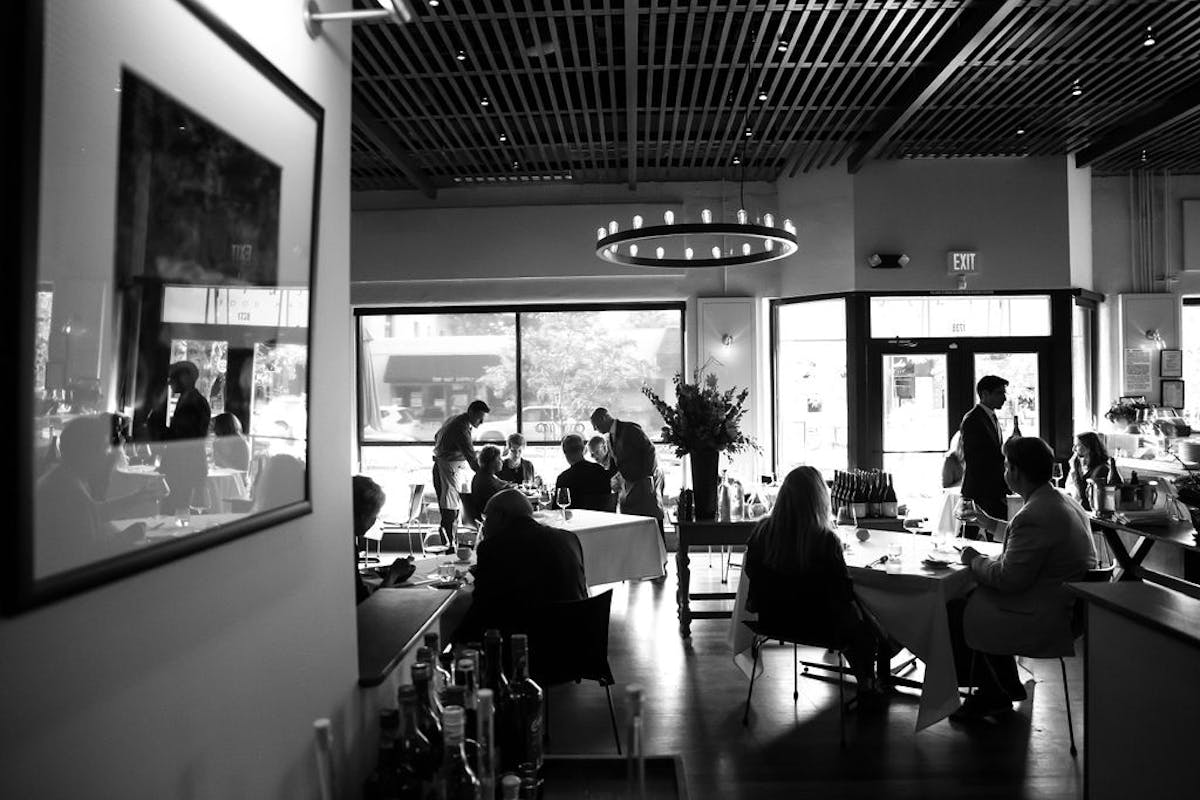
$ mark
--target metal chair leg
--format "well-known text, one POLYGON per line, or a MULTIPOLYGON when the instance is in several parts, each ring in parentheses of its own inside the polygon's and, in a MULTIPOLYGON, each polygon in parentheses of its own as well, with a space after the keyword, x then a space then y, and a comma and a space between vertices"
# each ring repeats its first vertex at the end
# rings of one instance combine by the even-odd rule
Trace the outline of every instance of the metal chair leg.
POLYGON ((1059 658, 1063 678, 1064 696, 1066 708, 1070 741, 1070 753, 1073 758, 1077 755, 1077 751, 1074 734, 1069 693, 1065 663, 1065 658, 1059 658))
POLYGON ((743 718, 743 727, 748 726, 748 720, 750 705, 761 648, 761 643, 757 636, 752 643, 753 662, 749 686, 743 718))
POLYGON ((798 702, 798 650, 797 645, 793 642, 793 657, 794 679, 794 689, 793 696, 794 702, 798 702))
POLYGON ((610 719, 618 756, 622 754, 621 742, 611 695, 610 687, 605 683, 605 687, 610 715, 610 719))
POLYGON ((839 714, 840 746, 842 750, 846 748, 844 715, 845 713, 844 688, 844 671, 842 671, 842 653, 839 649, 838 654, 839 678, 839 714))

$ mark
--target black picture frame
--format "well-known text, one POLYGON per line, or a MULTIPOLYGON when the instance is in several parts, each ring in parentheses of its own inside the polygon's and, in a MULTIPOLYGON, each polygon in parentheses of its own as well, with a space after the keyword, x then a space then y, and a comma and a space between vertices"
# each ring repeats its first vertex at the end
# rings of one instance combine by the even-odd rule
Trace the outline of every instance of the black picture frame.
POLYGON ((1182 363, 1183 353, 1182 349, 1165 349, 1160 352, 1160 378, 1182 378, 1183 374, 1183 367, 1182 363))
POLYGON ((1185 381, 1171 379, 1171 380, 1160 380, 1160 389, 1161 405, 1167 407, 1181 409, 1184 407, 1185 397, 1185 381))
MULTIPOLYGON (((311 513, 309 457, 312 304, 317 262, 324 121, 324 109, 238 33, 195 0, 102 8, 97 4, 77 4, 48 13, 47 1, 18 4, 5 40, 16 69, 20 140, 5 189, 18 212, 5 223, 20 259, 16 285, 6 295, 10 341, 15 342, 17 466, 13 510, 16 526, 0 543, 0 607, 6 615, 24 612, 311 513), (172 392, 162 382, 179 349, 218 330, 235 331, 252 356, 244 366, 247 401, 232 412, 255 424, 252 408, 260 393, 253 361, 262 353, 279 361, 279 348, 288 347, 289 382, 277 391, 291 402, 294 425, 269 440, 257 462, 272 479, 281 475, 284 463, 297 465, 278 500, 271 500, 265 488, 222 513, 199 518, 167 535, 152 536, 145 521, 120 528, 124 537, 93 550, 70 541, 70 560, 45 565, 48 537, 58 537, 66 527, 45 524, 55 504, 37 498, 46 478, 76 447, 59 447, 63 429, 83 430, 76 417, 103 417, 113 436, 101 443, 122 458, 131 451, 118 437, 135 434, 147 387, 157 381, 159 404, 169 410, 172 392), (119 207, 133 171, 122 168, 121 159, 132 155, 153 165, 167 146, 155 150, 154 136, 128 137, 132 106, 121 92, 132 74, 162 95, 140 123, 165 128, 163 109, 174 108, 201 127, 209 151, 227 150, 232 141, 245 145, 234 162, 205 162, 221 187, 242 176, 246 153, 258 153, 259 173, 276 182, 278 205, 240 210, 221 207, 219 191, 202 198, 213 219, 199 233, 220 243, 215 254, 196 248, 184 259, 190 268, 153 275, 135 257, 156 234, 153 208, 135 219, 135 246, 123 248, 119 207), (260 221, 258 237, 274 260, 242 275, 235 262, 258 251, 234 237, 252 216, 260 221), (224 324, 215 315, 190 320, 173 298, 199 296, 226 312, 224 324), (257 323, 263 305, 279 313, 271 325, 257 323), (207 258, 214 259, 209 270, 193 268, 207 258)), ((175 442, 155 441, 146 448, 168 453, 175 442)), ((141 177, 143 193, 155 201, 153 180, 141 177)), ((185 161, 206 148, 202 144, 177 156, 185 161)), ((236 393, 221 380, 220 402, 236 393)), ((108 479, 87 490, 96 498, 108 479)), ((159 456, 146 472, 164 470, 159 456)), ((209 436, 185 442, 195 449, 209 436)))

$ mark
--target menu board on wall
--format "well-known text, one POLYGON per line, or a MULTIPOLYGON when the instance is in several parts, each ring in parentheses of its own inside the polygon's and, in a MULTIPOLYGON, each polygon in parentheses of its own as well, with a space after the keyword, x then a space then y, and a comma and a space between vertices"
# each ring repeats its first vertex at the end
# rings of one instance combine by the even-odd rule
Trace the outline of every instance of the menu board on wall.
POLYGON ((1150 351, 1139 348, 1126 348, 1124 352, 1124 362, 1123 366, 1125 394, 1149 394, 1152 389, 1151 364, 1151 356, 1150 351))

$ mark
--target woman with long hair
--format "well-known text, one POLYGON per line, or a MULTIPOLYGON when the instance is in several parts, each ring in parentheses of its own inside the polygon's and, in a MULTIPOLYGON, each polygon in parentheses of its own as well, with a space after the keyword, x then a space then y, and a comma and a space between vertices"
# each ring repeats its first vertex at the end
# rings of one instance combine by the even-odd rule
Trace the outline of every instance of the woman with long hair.
POLYGON ((1092 511, 1087 485, 1089 479, 1103 485, 1107 480, 1109 454, 1103 441, 1097 433, 1087 430, 1076 435, 1069 471, 1069 480, 1067 484, 1071 493, 1083 506, 1085 510, 1092 511))
POLYGON ((793 635, 797 640, 836 643, 843 651, 858 684, 860 706, 880 707, 883 698, 874 674, 875 656, 883 637, 855 598, 844 558, 842 544, 833 527, 829 493, 821 473, 811 466, 794 468, 783 481, 771 514, 760 522, 748 542, 744 570, 750 581, 747 608, 757 613, 763 629, 793 635))

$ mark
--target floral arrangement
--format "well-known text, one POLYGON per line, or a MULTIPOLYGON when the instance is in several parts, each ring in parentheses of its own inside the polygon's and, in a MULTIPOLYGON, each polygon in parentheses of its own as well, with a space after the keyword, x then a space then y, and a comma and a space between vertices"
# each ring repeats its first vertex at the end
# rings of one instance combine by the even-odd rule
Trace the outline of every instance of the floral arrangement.
POLYGON ((718 389, 716 374, 704 373, 702 368, 696 371, 693 382, 685 382, 681 374, 676 374, 673 379, 676 397, 674 405, 670 405, 647 386, 643 386, 642 391, 663 418, 662 438, 665 443, 673 446, 677 457, 707 449, 737 453, 748 449, 761 450, 753 438, 746 435, 740 429, 741 420, 746 412, 744 405, 750 390, 735 387, 722 391, 718 389))
POLYGON ((1140 413, 1150 408, 1149 403, 1129 400, 1119 400, 1112 403, 1104 415, 1111 423, 1127 425, 1137 420, 1140 413))

